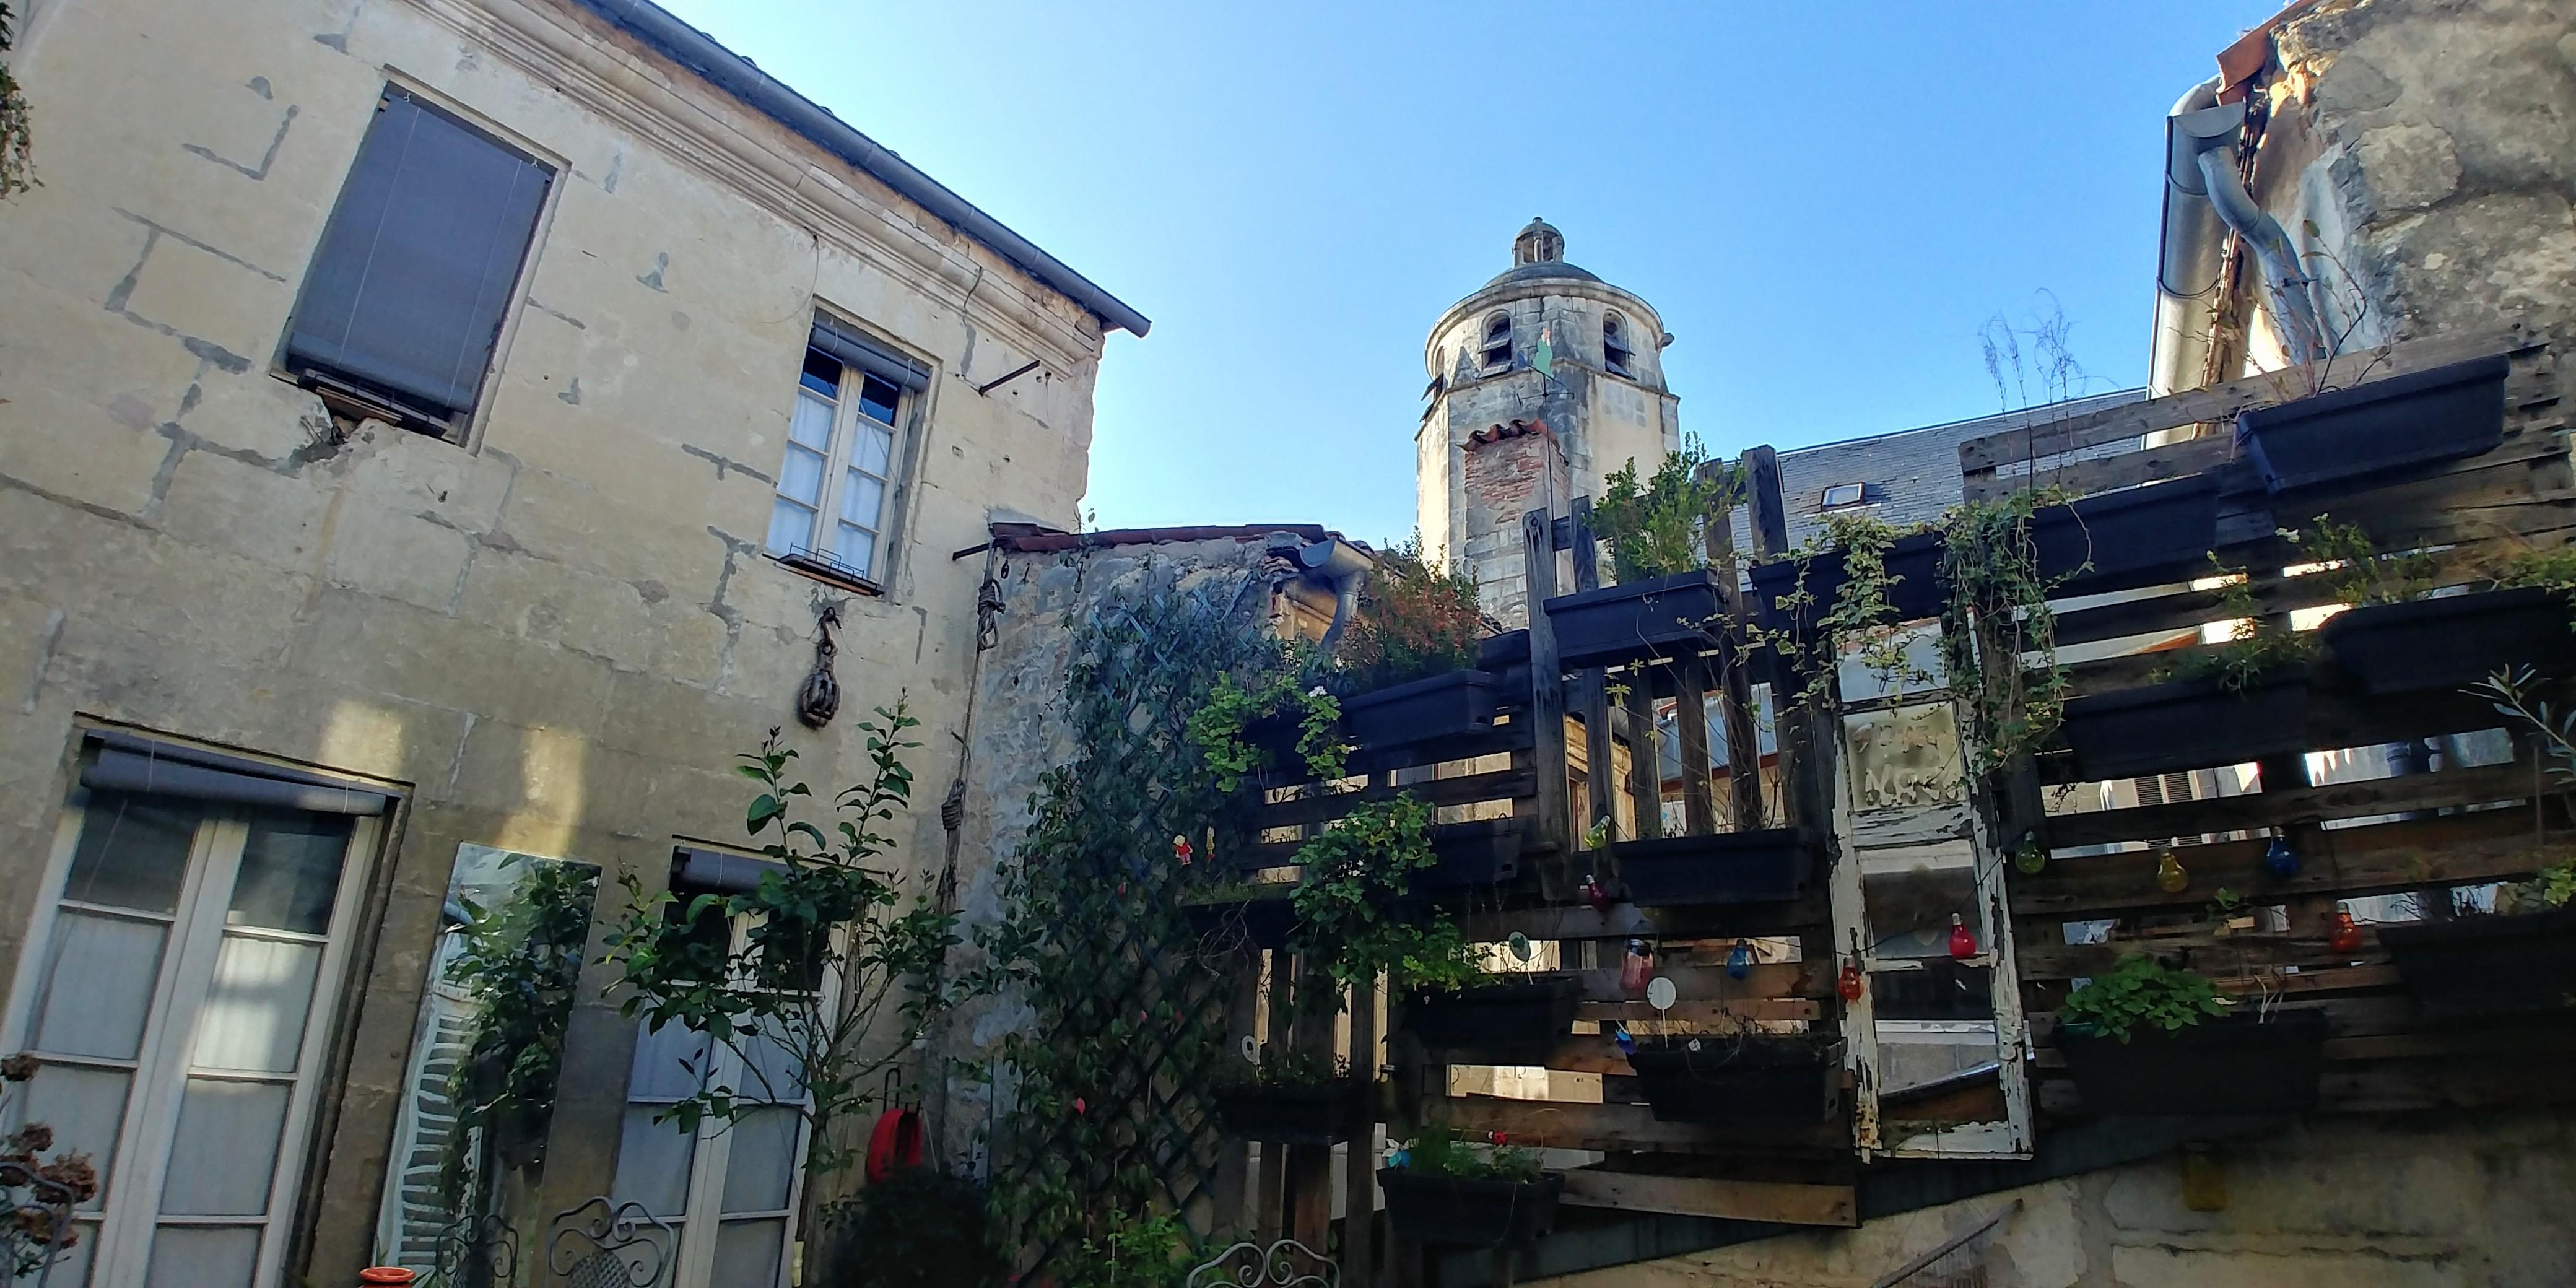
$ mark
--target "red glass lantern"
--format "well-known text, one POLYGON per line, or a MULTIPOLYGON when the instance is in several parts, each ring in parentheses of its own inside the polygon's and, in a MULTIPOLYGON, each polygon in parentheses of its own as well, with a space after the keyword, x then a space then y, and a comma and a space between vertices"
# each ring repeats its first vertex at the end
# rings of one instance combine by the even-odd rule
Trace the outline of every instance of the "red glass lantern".
POLYGON ((1842 967, 1837 984, 1838 993, 1845 1002, 1857 1002, 1864 993, 1864 980, 1860 968, 1856 963, 1847 963, 1842 967))
POLYGON ((1583 889, 1584 896, 1591 907, 1598 913, 1607 914, 1614 903, 1607 889, 1592 874, 1587 874, 1583 889))
POLYGON ((2348 953, 2357 951, 2362 947, 2363 935, 2361 929, 2350 912, 2339 910, 2332 916, 2327 943, 2330 949, 2338 953, 2348 953))
POLYGON ((1652 955, 1643 939, 1630 939, 1620 970, 1620 985, 1622 993, 1631 997, 1643 997, 1652 973, 1652 955))
POLYGON ((1974 957, 1979 950, 1975 934, 1965 926, 1962 914, 1953 913, 1952 924, 1948 939, 1948 951, 1953 958, 1962 960, 1974 957))

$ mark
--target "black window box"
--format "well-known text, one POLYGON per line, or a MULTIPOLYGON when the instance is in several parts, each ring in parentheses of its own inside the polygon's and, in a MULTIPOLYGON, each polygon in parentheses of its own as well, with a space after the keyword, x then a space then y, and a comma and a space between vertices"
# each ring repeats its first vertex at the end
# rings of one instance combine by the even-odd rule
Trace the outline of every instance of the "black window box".
MULTIPOLYGON (((1765 625, 1776 630, 1805 630, 1836 606, 1848 577, 1844 552, 1838 549, 1819 553, 1805 563, 1803 579, 1799 562, 1790 558, 1754 566, 1749 574, 1755 593, 1757 611, 1765 625), (1803 585, 1815 602, 1796 612, 1781 602, 1803 585)), ((1948 595, 1942 569, 1944 546, 1938 532, 1917 532, 1898 539, 1885 551, 1882 562, 1890 581, 1885 594, 1896 622, 1940 617, 1948 595)))
POLYGON ((2239 413, 2236 436, 2274 493, 2482 454, 2501 444, 2507 359, 2495 355, 2239 413))
POLYGON ((1341 701, 1343 732, 1351 741, 1366 749, 1389 748, 1431 742, 1489 729, 1497 706, 1497 677, 1480 670, 1461 670, 1357 695, 1341 701))
POLYGON ((1703 568, 1660 578, 1645 579, 1546 600, 1543 607, 1556 638, 1561 666, 1572 669, 1645 659, 1676 657, 1716 647, 1723 635, 1716 618, 1723 603, 1716 574, 1703 568))
POLYGON ((1815 1124, 1831 1117, 1840 1107, 1842 1047, 1839 1042, 1791 1035, 1698 1038, 1699 1050, 1689 1049, 1690 1039, 1672 1039, 1640 1045, 1628 1057, 1657 1121, 1715 1124, 1815 1124))
POLYGON ((2087 1111, 2100 1114, 2182 1115, 2299 1112, 2315 1105, 2328 1025, 2321 1010, 2281 1011, 2266 1020, 2245 1016, 2206 1020, 2171 1032, 2147 1026, 2133 1031, 2128 1042, 2060 1029, 2056 1043, 2087 1111))
POLYGON ((1228 903, 1184 903, 1181 909, 1192 931, 1206 944, 1215 947, 1245 946, 1263 949, 1285 949, 1298 920, 1291 897, 1268 897, 1228 903))
POLYGON ((2546 675, 2576 671, 2576 629, 2571 629, 2570 607, 2563 595, 2540 588, 2520 588, 2357 608, 2331 617, 2318 634, 2340 670, 2366 692, 2376 694, 2458 689, 2481 683, 2495 673, 2527 665, 2546 675))
POLYGON ((1427 1048, 1441 1053, 1448 1062, 1527 1066, 1544 1064, 1569 1038, 1579 999, 1580 981, 1569 975, 1541 975, 1518 981, 1489 984, 1455 991, 1413 994, 1405 1014, 1405 1025, 1427 1048))
POLYGON ((1360 1117, 1353 1087, 1346 1085, 1306 1087, 1238 1087, 1217 1091, 1213 1097, 1217 1115, 1226 1133, 1248 1140, 1300 1145, 1334 1145, 1357 1135, 1360 1117))
POLYGON ((2080 779, 2095 781, 2233 764, 2307 751, 2308 675, 2303 665, 2260 677, 2241 694, 2228 691, 2215 678, 2175 681, 2073 699, 2066 704, 2062 729, 2080 779))
POLYGON ((1451 890, 1491 886, 1513 880, 1518 876, 1525 823, 1517 817, 1440 825, 1433 829, 1431 838, 1437 862, 1431 867, 1413 872, 1409 888, 1413 892, 1451 890))
POLYGON ((1651 907, 1793 901, 1807 894, 1819 846, 1817 835, 1804 829, 1778 828, 1750 831, 1617 842, 1612 849, 1630 902, 1651 907))
POLYGON ((2084 580, 2133 574, 2152 569, 2205 568, 2208 552, 2215 543, 2219 496, 2214 479, 2200 475, 2098 495, 2036 511, 2029 525, 2037 569, 2043 579, 2069 577, 2082 568, 2084 580))
POLYGON ((1404 1167, 1380 1169, 1376 1177, 1385 1196, 1389 1222, 1398 1236, 1427 1242, 1472 1247, 1493 1247, 1529 1244, 1546 1235, 1552 1228, 1562 1188, 1562 1177, 1551 1173, 1529 1182, 1425 1175, 1404 1167))
POLYGON ((2427 1013, 2444 1016, 2496 1014, 2576 1006, 2576 906, 2534 913, 2466 916, 2451 920, 2379 927, 2379 942, 2388 950, 2408 990, 2427 1013))

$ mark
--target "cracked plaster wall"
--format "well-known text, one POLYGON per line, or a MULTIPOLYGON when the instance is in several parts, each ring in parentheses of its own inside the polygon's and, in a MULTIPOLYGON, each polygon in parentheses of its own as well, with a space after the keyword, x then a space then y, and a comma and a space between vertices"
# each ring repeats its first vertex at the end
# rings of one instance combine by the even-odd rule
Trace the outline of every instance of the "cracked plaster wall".
MULTIPOLYGON (((0 974, 14 967, 70 779, 76 717, 94 717, 410 784, 412 801, 375 872, 390 894, 352 969, 346 1085, 327 1088, 312 1165, 310 1282, 347 1283, 366 1260, 406 1051, 451 859, 465 841, 583 860, 660 885, 674 836, 738 840, 745 792, 728 759, 782 723, 818 790, 861 771, 858 714, 907 692, 924 723, 912 761, 925 795, 906 824, 909 870, 938 853, 937 801, 955 768, 981 561, 952 562, 997 506, 1069 525, 1085 486, 1098 323, 883 188, 549 0, 248 0, 222 5, 86 0, 45 5, 15 66, 36 112, 40 187, 0 206, 0 777, 0 974), (285 317, 389 69, 556 160, 558 186, 471 450, 371 422, 341 436, 317 400, 269 373, 285 317), (934 367, 916 417, 890 596, 860 598, 792 573, 760 553, 808 318, 819 302, 877 329, 934 367), (824 734, 794 725, 791 695, 812 661, 815 612, 840 600, 844 716, 824 734), (1035 356, 1045 368, 982 397, 972 387, 1035 356)), ((546 1183, 555 1209, 608 1187, 632 1035, 584 986, 546 1183)))

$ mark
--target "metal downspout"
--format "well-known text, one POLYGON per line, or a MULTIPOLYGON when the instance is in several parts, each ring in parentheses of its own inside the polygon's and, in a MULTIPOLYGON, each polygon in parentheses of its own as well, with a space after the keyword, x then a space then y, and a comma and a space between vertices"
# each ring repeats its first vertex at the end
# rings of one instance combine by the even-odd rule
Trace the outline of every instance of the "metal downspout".
MULTIPOLYGON (((2148 385, 2149 398, 2160 397, 2203 384, 2216 325, 2223 228, 2210 204, 2168 175, 2165 183, 2148 385)), ((2168 117, 2181 117, 2216 104, 2220 78, 2213 77, 2180 97, 2168 117)))

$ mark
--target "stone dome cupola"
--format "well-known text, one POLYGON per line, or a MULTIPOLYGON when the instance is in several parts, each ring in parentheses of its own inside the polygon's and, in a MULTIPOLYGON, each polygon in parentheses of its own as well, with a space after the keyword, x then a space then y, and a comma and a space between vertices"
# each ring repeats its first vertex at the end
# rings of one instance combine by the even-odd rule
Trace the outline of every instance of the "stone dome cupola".
POLYGON ((1513 245, 1514 266, 1518 267, 1541 263, 1563 262, 1565 255, 1565 240, 1560 230, 1535 216, 1515 237, 1513 245))

